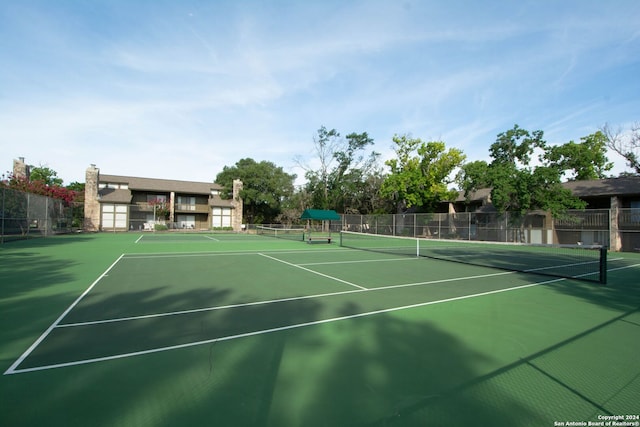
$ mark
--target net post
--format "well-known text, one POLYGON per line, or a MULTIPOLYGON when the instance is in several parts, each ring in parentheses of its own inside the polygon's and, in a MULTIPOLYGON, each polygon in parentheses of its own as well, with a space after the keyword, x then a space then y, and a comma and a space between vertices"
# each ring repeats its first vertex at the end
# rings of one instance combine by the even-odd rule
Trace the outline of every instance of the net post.
POLYGON ((607 284, 607 246, 602 246, 600 249, 600 284, 605 285, 607 284))

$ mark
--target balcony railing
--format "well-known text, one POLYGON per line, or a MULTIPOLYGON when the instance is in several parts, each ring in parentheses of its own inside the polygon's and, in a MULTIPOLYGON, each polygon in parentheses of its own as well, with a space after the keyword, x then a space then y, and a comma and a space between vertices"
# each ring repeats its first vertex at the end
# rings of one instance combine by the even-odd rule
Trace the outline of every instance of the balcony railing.
POLYGON ((627 229, 640 230, 640 209, 634 208, 629 209, 625 208, 623 209, 619 209, 618 218, 618 224, 619 228, 623 229, 627 229))
MULTIPOLYGON (((177 204, 173 207, 176 213, 208 213, 210 209, 209 205, 201 204, 177 204)), ((154 206, 150 204, 142 202, 132 205, 132 211, 143 212, 154 212, 154 206)))

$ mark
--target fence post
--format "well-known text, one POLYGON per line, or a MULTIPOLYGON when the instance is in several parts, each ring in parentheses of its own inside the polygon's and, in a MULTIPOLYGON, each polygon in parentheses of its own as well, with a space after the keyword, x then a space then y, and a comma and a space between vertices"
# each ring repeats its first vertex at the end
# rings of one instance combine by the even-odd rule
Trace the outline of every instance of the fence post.
POLYGON ((396 234, 396 217, 395 213, 392 217, 392 235, 395 236, 396 234))
POLYGON ((45 209, 44 228, 44 235, 45 239, 48 235, 49 219, 49 210, 48 206, 49 202, 49 197, 45 197, 45 209))

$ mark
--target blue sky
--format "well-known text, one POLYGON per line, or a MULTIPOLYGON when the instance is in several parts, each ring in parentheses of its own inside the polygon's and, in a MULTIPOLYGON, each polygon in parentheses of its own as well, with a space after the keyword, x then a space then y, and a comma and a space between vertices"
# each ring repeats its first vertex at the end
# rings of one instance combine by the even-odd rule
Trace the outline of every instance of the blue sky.
MULTIPOLYGON (((2 172, 10 170, 14 158, 25 157, 28 164, 52 167, 65 182, 83 181, 86 168, 94 162, 105 174, 112 174, 213 182, 220 169, 247 157, 271 161, 302 178, 303 171, 295 167, 294 157, 312 162, 313 139, 321 125, 344 134, 367 132, 384 158, 392 156, 392 135, 407 134, 427 140, 440 140, 465 152, 469 161, 488 159, 488 150, 498 134, 516 125, 529 130, 543 130, 548 143, 560 144, 589 135, 606 123, 626 128, 640 119, 640 2, 636 0, 434 1, 267 1, 7 0, 0 2, 0 147, 2 172)), ((617 172, 625 170, 623 159, 611 153, 617 172)))

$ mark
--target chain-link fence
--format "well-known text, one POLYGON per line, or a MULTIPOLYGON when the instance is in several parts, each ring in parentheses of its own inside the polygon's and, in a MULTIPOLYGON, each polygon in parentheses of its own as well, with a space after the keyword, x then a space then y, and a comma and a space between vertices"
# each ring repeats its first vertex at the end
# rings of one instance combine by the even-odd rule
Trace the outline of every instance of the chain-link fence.
POLYGON ((546 244, 597 244, 611 247, 611 236, 618 234, 620 241, 620 249, 624 251, 640 251, 640 209, 618 209, 615 216, 609 208, 600 210, 572 210, 559 217, 555 218, 548 213, 542 211, 519 215, 508 213, 501 214, 496 212, 403 214, 389 215, 342 215, 342 224, 333 226, 342 230, 389 235, 429 238, 546 244))
POLYGON ((13 240, 37 237, 44 237, 56 234, 67 233, 72 230, 73 211, 71 207, 67 206, 61 200, 39 195, 19 191, 4 187, 0 187, 0 243, 13 240))
POLYGON ((347 230, 390 235, 429 238, 475 240, 508 242, 551 243, 552 237, 547 231, 552 227, 550 216, 545 213, 533 213, 523 216, 510 214, 486 213, 426 213, 422 214, 374 215, 343 215, 343 229, 347 230))

